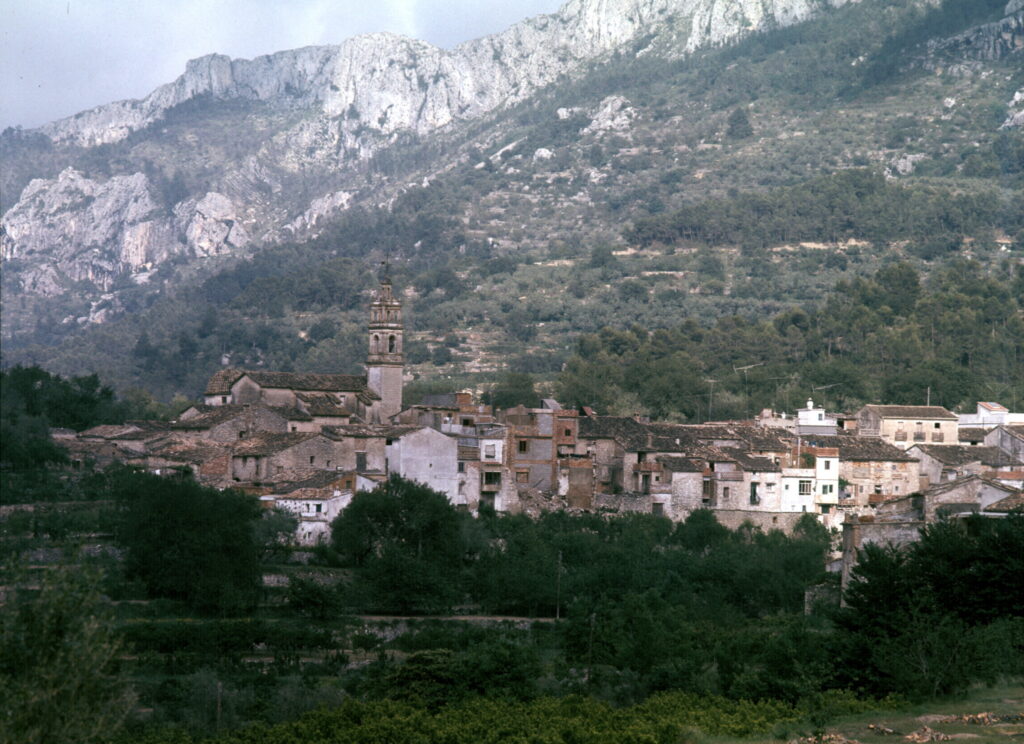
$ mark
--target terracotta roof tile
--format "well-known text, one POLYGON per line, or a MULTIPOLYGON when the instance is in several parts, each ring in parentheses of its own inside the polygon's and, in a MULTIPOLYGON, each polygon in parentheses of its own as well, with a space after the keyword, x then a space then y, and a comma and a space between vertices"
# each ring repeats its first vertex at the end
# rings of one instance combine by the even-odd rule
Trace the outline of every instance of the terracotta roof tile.
POLYGON ((959 420, 957 416, 941 406, 911 406, 870 404, 864 407, 886 418, 959 420))
POLYGON ((1017 466, 1022 464, 1015 458, 995 447, 987 446, 931 445, 916 445, 910 449, 917 449, 943 464, 953 466, 963 465, 974 462, 979 462, 984 465, 996 467, 1001 466, 1017 466))
POLYGON ((234 456, 263 456, 277 453, 319 436, 316 432, 296 433, 275 433, 261 432, 246 439, 240 440, 234 444, 233 451, 234 456))

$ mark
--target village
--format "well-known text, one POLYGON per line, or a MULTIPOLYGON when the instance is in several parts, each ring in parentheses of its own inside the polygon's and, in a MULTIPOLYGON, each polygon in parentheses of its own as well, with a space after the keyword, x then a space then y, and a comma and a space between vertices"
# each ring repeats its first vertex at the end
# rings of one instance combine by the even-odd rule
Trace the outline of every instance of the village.
POLYGON ((869 543, 903 544, 917 539, 919 528, 938 519, 973 514, 1000 517, 1024 505, 1024 413, 1014 413, 996 402, 978 402, 976 412, 958 415, 938 405, 868 405, 849 413, 830 413, 810 400, 792 415, 765 409, 752 420, 686 424, 660 423, 641 416, 605 416, 587 407, 569 411, 550 398, 538 408, 514 407, 499 411, 477 402, 470 392, 426 396, 413 404, 403 400, 403 307, 385 276, 369 309, 367 375, 307 374, 223 368, 209 379, 202 404, 192 405, 173 421, 141 421, 97 426, 79 433, 57 430, 53 435, 69 451, 73 466, 122 462, 162 475, 189 472, 203 485, 240 489, 259 496, 264 507, 286 509, 298 519, 297 544, 310 546, 329 539, 331 522, 360 490, 370 490, 394 474, 444 493, 454 507, 477 515, 482 508, 510 514, 568 510, 608 513, 643 512, 683 521, 696 510, 708 508, 725 527, 752 526, 789 532, 806 513, 842 535, 843 561, 834 568, 847 574, 858 549, 869 543))

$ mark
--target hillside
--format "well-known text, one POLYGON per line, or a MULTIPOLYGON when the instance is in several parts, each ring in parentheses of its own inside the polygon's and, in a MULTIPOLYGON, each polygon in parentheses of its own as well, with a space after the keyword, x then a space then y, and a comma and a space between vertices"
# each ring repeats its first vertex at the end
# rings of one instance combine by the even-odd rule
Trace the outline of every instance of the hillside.
MULTIPOLYGON (((304 161, 281 132, 307 131, 327 100, 299 91, 287 106, 272 96, 168 98, 160 119, 98 146, 47 138, 60 128, 0 136, 5 195, 35 175, 60 179, 37 183, 4 215, 4 362, 32 361, 67 374, 96 371, 119 387, 146 387, 161 396, 196 393, 204 378, 223 362, 287 369, 353 371, 362 360, 362 309, 374 264, 388 257, 409 301, 414 343, 408 348, 415 375, 472 384, 509 367, 550 379, 572 353, 577 334, 612 327, 674 328, 694 318, 703 326, 734 314, 757 322, 801 306, 811 312, 842 283, 872 276, 894 261, 908 264, 932 294, 931 277, 949 276, 948 262, 970 258, 979 281, 1001 283, 1012 300, 1022 227, 1021 199, 1024 145, 1019 124, 1023 79, 1019 48, 1024 18, 1020 3, 948 1, 937 7, 864 0, 775 31, 805 15, 782 15, 734 44, 706 49, 680 42, 678 20, 619 29, 601 50, 577 51, 562 75, 529 81, 529 92, 435 129, 394 128, 336 168, 317 161, 313 139, 304 161), (102 245, 100 260, 74 247, 64 259, 37 261, 12 243, 16 225, 57 246, 80 211, 98 215, 75 246, 102 245), (864 179, 830 176, 852 169, 865 172, 864 179)), ((973 359, 941 361, 967 365, 978 379, 952 406, 995 384, 1013 394, 1021 362, 1017 304, 1006 304, 991 338, 1006 359, 975 371, 973 359)), ((563 8, 562 16, 587 10, 580 2, 563 8)))

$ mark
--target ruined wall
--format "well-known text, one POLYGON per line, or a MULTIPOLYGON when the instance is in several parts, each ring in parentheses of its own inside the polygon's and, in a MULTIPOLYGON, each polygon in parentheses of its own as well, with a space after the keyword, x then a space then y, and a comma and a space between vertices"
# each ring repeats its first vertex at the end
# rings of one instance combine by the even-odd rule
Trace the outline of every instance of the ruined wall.
POLYGON ((843 525, 842 538, 842 586, 845 590, 849 582, 851 572, 857 561, 857 551, 869 544, 899 546, 918 541, 920 535, 919 531, 925 525, 924 521, 913 519, 906 519, 890 521, 868 521, 851 516, 843 525))
POLYGON ((713 509, 713 514, 718 522, 729 529, 737 529, 747 521, 765 532, 772 530, 780 530, 787 534, 791 534, 796 524, 804 514, 800 512, 768 512, 756 510, 736 509, 713 509))

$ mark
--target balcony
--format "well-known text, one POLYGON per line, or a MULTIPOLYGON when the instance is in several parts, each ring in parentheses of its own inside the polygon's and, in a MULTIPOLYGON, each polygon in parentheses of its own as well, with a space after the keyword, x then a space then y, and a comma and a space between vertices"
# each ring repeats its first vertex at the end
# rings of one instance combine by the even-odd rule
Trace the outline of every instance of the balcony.
POLYGON ((897 431, 894 435, 894 441, 907 441, 907 432, 903 431, 897 431))
POLYGON ((939 432, 933 432, 931 438, 931 442, 944 442, 944 437, 943 433, 939 432))
POLYGON ((663 470, 661 464, 656 461, 645 461, 637 463, 634 467, 634 471, 640 473, 659 473, 663 470))
POLYGON ((922 442, 926 441, 926 436, 925 432, 915 432, 912 439, 916 442, 922 442))
POLYGON ((481 493, 496 493, 500 491, 501 487, 501 482, 495 483, 485 483, 481 484, 481 493))

